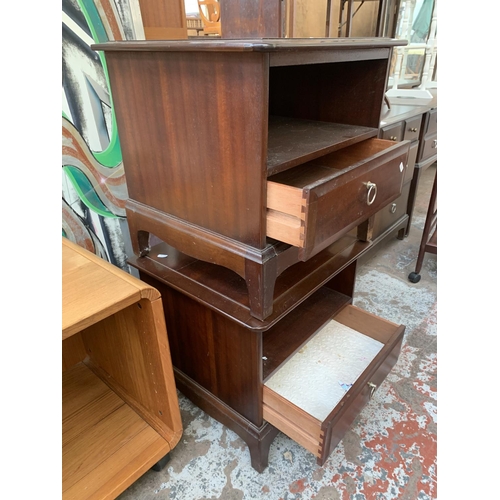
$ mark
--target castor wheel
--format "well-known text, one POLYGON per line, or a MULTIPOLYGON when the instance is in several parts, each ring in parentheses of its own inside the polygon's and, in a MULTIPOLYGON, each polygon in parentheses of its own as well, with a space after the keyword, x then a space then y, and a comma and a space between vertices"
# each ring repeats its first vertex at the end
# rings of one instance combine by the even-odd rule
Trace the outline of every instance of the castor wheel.
POLYGON ((151 467, 151 470, 158 472, 162 470, 170 460, 170 455, 168 454, 166 454, 163 458, 159 460, 156 464, 151 467))
POLYGON ((420 281, 421 277, 421 275, 414 272, 411 272, 408 277, 409 280, 413 283, 417 283, 420 281))

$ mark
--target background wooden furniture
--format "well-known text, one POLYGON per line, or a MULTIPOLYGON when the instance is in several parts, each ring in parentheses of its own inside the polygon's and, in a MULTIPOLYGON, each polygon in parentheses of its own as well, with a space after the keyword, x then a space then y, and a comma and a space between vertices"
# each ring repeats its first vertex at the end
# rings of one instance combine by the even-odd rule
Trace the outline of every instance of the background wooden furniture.
POLYGON ((184 0, 170 0, 166 1, 150 0, 138 0, 144 29, 145 37, 148 40, 175 39, 185 39, 188 37, 187 30, 187 21, 185 11, 184 0))
POLYGON ((401 196, 378 212, 374 218, 373 229, 373 239, 382 238, 397 231, 400 239, 408 235, 410 231, 414 205, 419 182, 422 172, 437 159, 436 148, 431 147, 436 139, 437 93, 434 89, 434 100, 426 104, 404 104, 392 103, 390 109, 385 102, 382 108, 379 137, 396 142, 407 140, 411 141, 407 165, 405 167, 404 183, 401 196))
POLYGON ((201 19, 203 23, 203 30, 204 34, 221 36, 220 8, 220 3, 216 0, 198 0, 199 12, 201 19))
POLYGON ((165 457, 180 440, 182 428, 161 299, 158 291, 101 259, 63 237, 62 242, 62 442, 62 487, 64 499, 114 498, 151 467, 166 463, 165 457))
POLYGON ((437 254, 437 171, 436 171, 427 214, 423 231, 421 242, 414 272, 411 272, 408 277, 411 282, 417 283, 421 280, 420 271, 422 266, 425 253, 437 254))
POLYGON ((221 32, 222 38, 229 39, 256 38, 279 38, 284 36, 283 15, 283 4, 282 0, 267 0, 264 2, 260 0, 231 0, 231 1, 220 1, 221 15, 221 32))
POLYGON ((134 252, 129 262, 138 269, 143 280, 161 291, 178 388, 197 405, 240 435, 249 445, 253 467, 261 472, 266 467, 269 447, 279 428, 296 439, 299 432, 288 424, 295 411, 289 401, 264 400, 264 383, 335 317, 384 345, 380 354, 369 364, 341 402, 315 428, 306 440, 322 465, 372 393, 398 359, 404 328, 349 307, 354 293, 357 259, 372 246, 368 219, 401 195, 410 141, 397 142, 378 138, 380 116, 392 46, 404 42, 386 39, 289 39, 193 40, 187 42, 106 43, 92 47, 105 51, 122 143, 129 196, 127 214, 134 252), (268 416, 273 414, 273 426, 264 418, 264 405, 268 416))

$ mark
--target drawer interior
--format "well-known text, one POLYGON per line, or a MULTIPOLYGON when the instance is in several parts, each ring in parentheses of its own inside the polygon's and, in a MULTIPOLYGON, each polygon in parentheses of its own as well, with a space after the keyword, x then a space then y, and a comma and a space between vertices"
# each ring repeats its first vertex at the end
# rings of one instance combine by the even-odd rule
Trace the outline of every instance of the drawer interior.
POLYGON ((340 401, 345 394, 384 346, 381 342, 363 334, 332 319, 323 329, 274 375, 264 384, 274 392, 309 414, 318 421, 324 421, 332 410, 340 401))
POLYGON ((263 415, 266 420, 317 456, 326 459, 325 450, 331 450, 331 443, 325 441, 327 434, 339 440, 360 410, 369 399, 372 387, 381 382, 397 359, 404 328, 352 306, 348 305, 329 322, 304 346, 265 382, 263 393, 263 415), (339 428, 332 433, 325 430, 333 426, 339 428), (351 404, 355 410, 347 410, 351 404))

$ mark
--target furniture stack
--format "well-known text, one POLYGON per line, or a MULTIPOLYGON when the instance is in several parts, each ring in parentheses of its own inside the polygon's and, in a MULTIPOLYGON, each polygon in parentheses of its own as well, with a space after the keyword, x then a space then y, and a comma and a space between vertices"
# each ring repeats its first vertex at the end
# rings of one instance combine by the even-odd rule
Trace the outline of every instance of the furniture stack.
POLYGON ((405 42, 389 39, 255 39, 113 42, 92 47, 105 51, 121 142, 129 196, 126 208, 134 254, 128 262, 139 270, 141 279, 161 292, 177 386, 194 403, 241 436, 249 446, 252 466, 260 472, 267 466, 269 447, 279 430, 309 449, 322 465, 397 360, 405 328, 352 307, 357 259, 372 246, 373 216, 400 196, 407 175, 410 141, 397 142, 378 138, 381 109, 393 47, 405 42), (287 394, 305 394, 305 381, 326 378, 314 372, 315 358, 303 357, 304 352, 322 352, 322 342, 343 359, 328 376, 342 393, 327 399, 328 385, 314 392, 315 404, 328 399, 330 407, 319 412, 287 394))

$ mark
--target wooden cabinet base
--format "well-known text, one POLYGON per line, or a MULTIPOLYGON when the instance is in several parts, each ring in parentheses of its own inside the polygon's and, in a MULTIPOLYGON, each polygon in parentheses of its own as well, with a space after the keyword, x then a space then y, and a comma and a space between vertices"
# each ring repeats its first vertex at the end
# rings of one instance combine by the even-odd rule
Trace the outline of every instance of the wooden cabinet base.
POLYGON ((149 256, 129 261, 139 270, 142 280, 161 292, 165 312, 176 381, 178 389, 196 405, 240 436, 249 447, 252 466, 260 473, 267 467, 269 448, 279 429, 315 454, 320 465, 324 463, 369 398, 371 384, 379 385, 397 360, 404 328, 351 307, 356 271, 356 259, 371 246, 358 246, 354 253, 349 237, 340 248, 343 259, 330 248, 319 254, 315 267, 324 259, 321 271, 311 272, 306 263, 297 264, 277 280, 277 292, 282 288, 281 279, 286 281, 286 309, 281 305, 279 294, 275 296, 277 312, 261 323, 249 314, 243 280, 222 267, 185 259, 163 244, 153 247, 149 256), (297 424, 297 414, 290 413, 286 406, 273 406, 266 383, 303 349, 334 318, 364 335, 373 338, 381 344, 382 350, 364 371, 339 406, 312 431, 315 438, 301 439, 303 429, 291 428, 288 423, 297 424), (293 304, 293 296, 300 296, 303 300, 293 304), (316 284, 306 283, 306 276, 316 284))
POLYGON ((249 448, 252 467, 259 472, 263 472, 268 464, 268 456, 270 447, 279 430, 267 422, 265 422, 259 427, 248 420, 242 415, 216 397, 209 391, 179 370, 174 368, 176 384, 180 391, 184 395, 197 406, 209 415, 236 433, 246 443, 249 448))

